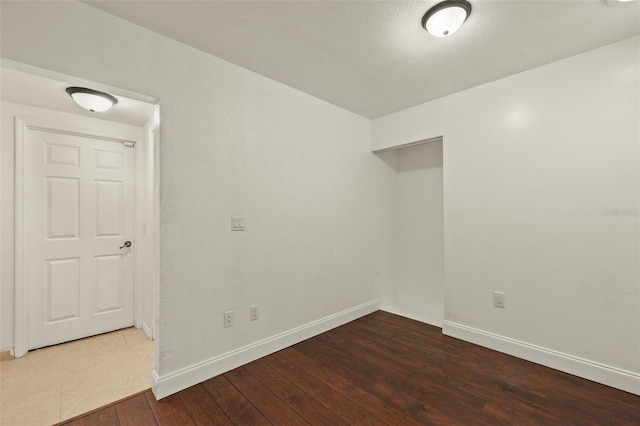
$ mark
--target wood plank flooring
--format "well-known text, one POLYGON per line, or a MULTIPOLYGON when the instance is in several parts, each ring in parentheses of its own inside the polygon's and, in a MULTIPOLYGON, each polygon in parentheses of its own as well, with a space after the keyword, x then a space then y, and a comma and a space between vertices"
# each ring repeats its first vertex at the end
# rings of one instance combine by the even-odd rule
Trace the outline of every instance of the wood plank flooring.
POLYGON ((443 335, 440 329, 378 310, 372 314, 158 401, 147 391, 69 421, 65 425, 267 425, 456 425, 640 425, 640 397, 443 335))

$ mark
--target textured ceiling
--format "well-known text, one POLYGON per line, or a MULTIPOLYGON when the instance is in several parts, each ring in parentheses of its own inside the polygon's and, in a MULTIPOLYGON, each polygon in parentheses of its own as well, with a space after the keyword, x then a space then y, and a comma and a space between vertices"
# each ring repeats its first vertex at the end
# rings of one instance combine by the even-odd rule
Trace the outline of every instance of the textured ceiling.
POLYGON ((392 112, 636 35, 640 34, 640 3, 634 2, 616 7, 609 6, 605 0, 545 0, 535 1, 513 0, 471 0, 474 9, 469 19, 457 33, 447 38, 432 38, 421 26, 421 17, 436 1, 413 2, 409 1, 88 1, 93 6, 369 118, 375 118, 392 112))

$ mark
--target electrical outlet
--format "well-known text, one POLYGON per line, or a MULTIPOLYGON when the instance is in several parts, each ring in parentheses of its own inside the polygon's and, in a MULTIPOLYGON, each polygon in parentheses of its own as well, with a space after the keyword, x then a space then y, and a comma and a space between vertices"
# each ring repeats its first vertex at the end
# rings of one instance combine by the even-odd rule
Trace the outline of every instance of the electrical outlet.
POLYGON ((504 308, 506 307, 506 294, 502 292, 500 292, 494 291, 493 296, 494 305, 495 307, 504 308))
POLYGON ((233 326, 234 320, 234 312, 232 311, 228 311, 224 312, 224 328, 233 326))
POLYGON ((246 227, 246 220, 245 216, 232 216, 231 219, 231 230, 234 231, 245 231, 246 227))
POLYGON ((250 320, 253 321, 257 320, 258 318, 258 313, 259 313, 257 304, 255 305, 250 307, 250 320))

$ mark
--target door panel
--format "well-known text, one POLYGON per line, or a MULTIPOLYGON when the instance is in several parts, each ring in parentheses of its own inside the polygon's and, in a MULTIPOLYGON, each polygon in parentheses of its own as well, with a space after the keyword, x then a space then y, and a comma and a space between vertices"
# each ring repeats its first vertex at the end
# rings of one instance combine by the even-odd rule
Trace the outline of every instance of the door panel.
POLYGON ((97 302, 96 313, 104 313, 122 309, 121 296, 121 289, 123 282, 121 259, 123 257, 119 255, 110 255, 108 256, 96 256, 97 270, 97 302))
POLYGON ((47 312, 46 323, 65 320, 74 320, 78 318, 79 314, 79 292, 80 288, 79 281, 79 258, 65 259, 47 260, 46 275, 46 296, 45 300, 47 312))
POLYGON ((124 210, 123 199, 123 182, 113 181, 95 180, 96 190, 96 199, 97 203, 96 207, 97 215, 97 237, 112 237, 123 236, 123 214, 124 210))
POLYGON ((46 177, 46 203, 47 207, 45 213, 47 228, 47 239, 66 238, 79 238, 80 200, 80 180, 75 178, 55 177, 46 177))
POLYGON ((28 128, 25 135, 26 151, 26 173, 25 178, 28 245, 29 350, 93 335, 133 325, 134 320, 133 303, 133 248, 119 248, 127 240, 133 240, 134 174, 134 150, 117 142, 28 128))
POLYGON ((121 152, 110 151, 102 150, 96 150, 96 168, 104 170, 115 170, 119 171, 122 170, 123 160, 121 152))
POLYGON ((50 165, 72 166, 79 167, 80 151, 79 147, 51 144, 53 143, 46 143, 47 151, 47 164, 50 165))

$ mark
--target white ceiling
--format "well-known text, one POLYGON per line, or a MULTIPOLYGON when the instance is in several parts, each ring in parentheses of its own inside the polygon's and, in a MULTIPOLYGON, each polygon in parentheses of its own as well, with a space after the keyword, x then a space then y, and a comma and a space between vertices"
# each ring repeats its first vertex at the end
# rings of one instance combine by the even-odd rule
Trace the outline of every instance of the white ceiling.
POLYGON ((469 19, 457 33, 447 38, 434 38, 421 28, 421 17, 436 1, 100 1, 87 2, 105 11, 367 117, 373 118, 598 47, 640 34, 640 3, 635 2, 616 7, 609 6, 606 0, 471 0, 473 10, 469 19))
MULTIPOLYGON (((58 111, 71 113, 138 126, 143 126, 154 113, 155 108, 153 104, 117 95, 118 103, 108 111, 100 113, 93 113, 78 106, 65 91, 67 87, 77 85, 70 82, 62 81, 6 67, 0 67, 0 99, 7 101, 58 111)), ((101 88, 91 87, 97 89, 101 88)))

